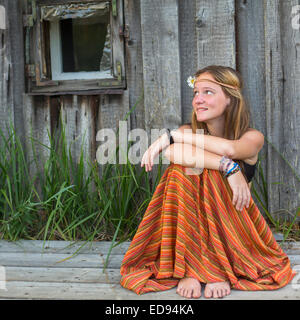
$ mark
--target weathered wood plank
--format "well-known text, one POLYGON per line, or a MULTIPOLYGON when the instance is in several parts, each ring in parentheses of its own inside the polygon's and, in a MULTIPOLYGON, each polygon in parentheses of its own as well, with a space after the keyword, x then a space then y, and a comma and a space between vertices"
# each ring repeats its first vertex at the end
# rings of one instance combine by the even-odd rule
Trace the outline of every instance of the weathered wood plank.
POLYGON ((5 280, 8 281, 38 282, 45 282, 84 283, 119 283, 121 277, 119 269, 115 269, 87 268, 58 268, 36 267, 23 267, 5 267, 5 280))
POLYGON ((133 292, 123 288, 118 284, 88 283, 64 283, 42 282, 24 282, 14 281, 12 282, 7 282, 6 287, 8 291, 0 290, 0 298, 42 299, 81 299, 106 300, 104 299, 122 300, 126 299, 133 300, 141 299, 139 300, 150 299, 159 300, 163 296, 167 299, 181 299, 175 292, 171 296, 169 291, 162 294, 164 295, 151 293, 146 295, 139 296, 133 292))
POLYGON ((141 34, 141 25, 140 4, 140 0, 124 0, 124 17, 129 29, 129 39, 126 39, 125 44, 126 56, 127 76, 126 76, 129 98, 129 108, 135 107, 134 111, 130 115, 131 129, 138 128, 144 128, 145 124, 145 114, 143 94, 143 61, 142 57, 141 34))
MULTIPOLYGON (((174 0, 141 0, 141 18, 142 40, 143 66, 145 119, 145 126, 148 136, 148 146, 157 139, 159 135, 151 136, 151 129, 178 128, 182 122, 181 97, 180 60, 179 40, 178 1, 174 0)), ((154 165, 150 173, 150 179, 154 182, 158 173, 158 163, 159 157, 154 158, 154 165)), ((162 168, 163 173, 168 165, 168 161, 165 158, 162 168)))
POLYGON ((124 23, 123 16, 123 0, 117 0, 116 3, 117 15, 118 16, 114 17, 112 11, 110 12, 111 18, 112 23, 110 24, 111 28, 111 39, 113 51, 112 55, 113 67, 114 74, 116 77, 118 73, 117 66, 117 62, 121 63, 122 72, 123 78, 125 74, 124 55, 124 38, 120 36, 120 27, 122 27, 124 23))
MULTIPOLYGON (((280 162, 284 165, 279 168, 280 179, 284 183, 280 189, 280 204, 280 208, 285 208, 295 215, 296 211, 300 209, 300 183, 299 179, 300 175, 300 168, 299 161, 300 151, 299 147, 300 129, 300 114, 299 112, 300 102, 300 30, 292 28, 291 14, 292 8, 299 5, 299 1, 296 0, 280 1, 280 7, 281 23, 280 27, 282 36, 281 40, 283 71, 283 79, 279 79, 283 85, 282 108, 282 113, 277 121, 281 123, 281 135, 283 135, 283 143, 280 147, 280 151, 295 170, 298 175, 298 179, 286 163, 280 162)), ((294 216, 288 216, 290 220, 294 216)), ((300 216, 297 220, 300 221, 300 216)))
POLYGON ((120 124, 120 120, 124 122, 129 110, 129 92, 127 89, 122 96, 112 95, 100 95, 97 103, 95 116, 96 128, 96 134, 95 138, 96 142, 96 151, 95 158, 98 164, 99 164, 98 168, 99 176, 103 175, 102 174, 103 166, 103 162, 102 155, 99 148, 107 138, 106 138, 104 134, 100 134, 101 131, 103 133, 102 129, 106 129, 113 130, 116 140, 116 147, 119 143, 122 145, 121 139, 125 140, 125 146, 128 147, 126 142, 131 125, 130 122, 130 117, 127 117, 126 123, 124 127, 124 131, 121 128, 120 132, 119 139, 116 134, 120 124), (125 129, 126 125, 128 129, 125 129))
MULTIPOLYGON (((242 91, 248 105, 252 122, 250 126, 260 131, 266 136, 266 122, 265 79, 265 59, 264 36, 264 3, 260 0, 245 1, 240 0, 236 2, 236 24, 237 46, 237 68, 242 76, 244 87, 242 91)), ((266 156, 268 145, 266 140, 264 146, 259 155, 263 158, 262 165, 263 171, 266 172, 267 163, 266 156)), ((256 203, 262 214, 265 214, 258 200, 256 203)), ((255 179, 253 182, 256 190, 258 190, 255 179)), ((255 176, 259 178, 258 169, 255 176)))
MULTIPOLYGON (((32 97, 25 94, 23 95, 24 101, 23 107, 24 117, 25 134, 26 138, 25 141, 27 162, 30 164, 29 169, 31 177, 35 176, 38 172, 42 172, 45 161, 49 158, 50 153, 50 149, 44 146, 50 147, 50 141, 49 136, 51 133, 50 102, 50 98, 42 97, 32 97)), ((41 194, 41 186, 37 185, 38 192, 41 194)))
MULTIPOLYGON (((61 120, 65 130, 67 150, 70 148, 73 161, 79 166, 81 152, 83 153, 84 175, 87 178, 90 167, 90 163, 93 162, 96 157, 95 129, 96 123, 95 119, 98 97, 96 96, 80 96, 75 95, 71 96, 61 96, 60 99, 61 102, 60 111, 61 120)), ((88 188, 91 193, 95 187, 90 184, 88 188)), ((62 129, 60 128, 56 131, 56 135, 60 133, 62 129)))
POLYGON ((209 65, 223 65, 235 68, 236 66, 236 54, 235 31, 235 23, 234 19, 235 11, 235 1, 233 0, 214 1, 208 0, 196 0, 196 29, 197 41, 198 61, 197 59, 199 69, 209 65))
POLYGON ((23 49, 24 45, 23 32, 23 2, 16 0, 10 0, 6 2, 8 29, 8 36, 6 40, 7 41, 6 46, 9 41, 9 49, 10 51, 8 59, 10 65, 6 75, 8 83, 7 94, 9 97, 10 102, 7 104, 11 104, 14 113, 13 118, 15 130, 20 139, 22 146, 25 147, 25 139, 24 135, 25 131, 25 121, 23 111, 23 94, 25 90, 25 79, 23 75, 24 73, 24 60, 23 49))
POLYGON ((237 40, 237 68, 242 76, 244 83, 243 95, 244 95, 249 106, 254 126, 256 128, 265 134, 266 133, 265 122, 265 79, 264 75, 265 65, 264 36, 264 4, 261 0, 247 1, 240 0, 236 2, 237 40))
POLYGON ((177 128, 181 123, 181 99, 180 90, 181 86, 180 73, 180 54, 178 42, 178 1, 172 0, 141 0, 141 7, 142 43, 144 75, 144 89, 145 119, 146 129, 149 130, 153 128, 177 128))
POLYGON ((90 159, 92 151, 92 142, 94 137, 93 122, 91 121, 93 112, 89 105, 88 97, 86 96, 81 97, 81 96, 74 95, 72 96, 61 96, 61 116, 62 124, 65 129, 66 142, 67 146, 67 151, 70 148, 73 161, 78 165, 79 164, 81 152, 83 152, 85 175, 87 174, 87 163, 86 159, 90 159))
MULTIPOLYGON (((78 299, 83 300, 87 299, 92 300, 158 300, 190 300, 181 296, 176 293, 176 288, 169 290, 159 292, 149 293, 138 295, 133 292, 122 287, 118 284, 80 283, 71 283, 33 282, 7 282, 7 291, 3 290, 0 290, 0 298, 37 299, 70 299, 74 300, 78 299)), ((230 295, 222 298, 222 300, 290 300, 300 299, 300 291, 298 286, 298 288, 290 284, 277 290, 261 291, 248 291, 232 290, 230 295)), ((198 299, 205 300, 204 296, 204 286, 202 286, 202 296, 198 299)))
MULTIPOLYGON (((81 241, 77 241, 75 242, 71 241, 49 240, 51 241, 35 240, 20 240, 12 242, 13 241, 0 240, 0 252, 3 253, 8 252, 15 253, 19 252, 24 253, 39 253, 43 254, 50 253, 73 254, 77 253, 80 254, 86 253, 87 254, 106 254, 109 252, 112 242, 110 241, 95 241, 91 242, 81 241)), ((282 242, 277 240, 280 245, 286 253, 296 254, 300 254, 300 242, 282 242)), ((131 241, 126 241, 114 247, 111 251, 111 255, 124 255, 128 249, 131 241)), ((275 239, 279 239, 281 235, 274 233, 275 239)))
MULTIPOLYGON (((54 267, 52 268, 61 267, 86 268, 103 268, 107 257, 105 254, 81 254, 75 255, 53 253, 49 254, 31 253, 23 253, 19 252, 15 253, 0 253, 0 257, 1 265, 4 266, 45 267, 54 267)), ((110 268, 120 268, 121 263, 124 255, 110 255, 107 267, 110 268)))
MULTIPOLYGON (((0 252, 3 253, 7 252, 14 253, 20 252, 23 253, 39 253, 44 254, 49 253, 72 254, 76 253, 101 254, 107 254, 111 246, 112 242, 108 241, 93 242, 77 241, 79 242, 63 241, 57 241, 53 240, 45 242, 41 240, 21 240, 14 242, 2 240, 0 242, 0 252)), ((115 254, 120 255, 125 254, 131 242, 125 242, 115 247, 110 251, 113 256, 115 254)))
POLYGON ((188 1, 178 1, 179 11, 179 32, 180 60, 181 89, 182 117, 182 123, 191 123, 192 108, 193 90, 188 86, 186 81, 188 77, 194 74, 197 70, 197 49, 196 26, 196 5, 195 0, 188 1))
MULTIPOLYGON (((276 0, 272 1, 268 1, 264 0, 264 6, 265 10, 264 14, 265 42, 265 62, 266 100, 266 136, 269 141, 274 144, 279 151, 284 142, 283 139, 283 135, 281 118, 284 111, 282 102, 283 84, 283 74, 282 65, 281 46, 280 13, 280 1, 276 0)), ((267 145, 267 186, 269 211, 274 212, 280 208, 280 200, 279 196, 280 190, 280 186, 276 183, 281 182, 280 168, 284 166, 283 161, 271 145, 267 145)))
MULTIPOLYGON (((75 256, 64 254, 53 253, 51 254, 27 253, 9 253, 0 253, 0 257, 1 265, 4 266, 44 267, 54 267, 52 268, 61 267, 86 268, 103 268, 106 259, 106 255, 84 254, 79 254, 75 256)), ((123 255, 110 255, 107 267, 113 269, 120 268, 123 257, 123 255)), ((300 265, 300 255, 288 255, 292 265, 300 265)))
MULTIPOLYGON (((9 131, 6 129, 10 121, 14 127, 14 110, 13 103, 10 90, 11 82, 11 72, 12 64, 11 60, 10 39, 9 41, 10 34, 9 30, 7 10, 8 10, 7 4, 7 0, 0 0, 1 10, 1 17, 3 20, 2 24, 0 31, 0 115, 1 113, 0 122, 0 128, 6 138, 9 136, 9 131)), ((0 144, 2 144, 2 138, 0 144)))
MULTIPOLYGON (((96 127, 97 131, 106 128, 114 130, 116 132, 119 125, 119 121, 125 120, 126 115, 129 110, 129 92, 125 90, 123 96, 111 95, 100 95, 99 100, 97 104, 97 110, 96 117, 97 125, 96 127)), ((130 129, 130 117, 127 120, 127 126, 128 132, 130 129)), ((118 145, 118 140, 117 143, 118 145)))

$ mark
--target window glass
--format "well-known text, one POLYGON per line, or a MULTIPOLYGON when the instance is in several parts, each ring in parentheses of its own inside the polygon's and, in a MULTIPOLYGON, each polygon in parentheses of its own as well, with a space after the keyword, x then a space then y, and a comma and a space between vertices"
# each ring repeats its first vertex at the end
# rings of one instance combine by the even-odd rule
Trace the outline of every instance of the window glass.
POLYGON ((62 72, 79 72, 83 71, 87 72, 92 71, 106 71, 110 69, 111 65, 111 52, 110 39, 109 16, 109 12, 104 15, 87 18, 66 19, 60 20, 60 31, 62 62, 62 72))

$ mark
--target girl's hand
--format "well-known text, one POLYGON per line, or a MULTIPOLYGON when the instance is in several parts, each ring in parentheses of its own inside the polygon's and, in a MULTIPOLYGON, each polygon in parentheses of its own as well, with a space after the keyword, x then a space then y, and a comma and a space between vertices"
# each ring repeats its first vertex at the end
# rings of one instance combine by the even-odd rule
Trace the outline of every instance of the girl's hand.
POLYGON ((141 165, 142 168, 145 164, 145 171, 151 171, 155 157, 158 156, 161 150, 161 146, 160 143, 161 143, 160 139, 158 139, 147 149, 142 158, 141 165))
POLYGON ((227 180, 233 192, 233 197, 232 202, 235 207, 236 204, 236 209, 240 211, 242 211, 242 210, 244 206, 249 207, 251 195, 249 187, 243 175, 240 171, 239 171, 227 177, 227 180))

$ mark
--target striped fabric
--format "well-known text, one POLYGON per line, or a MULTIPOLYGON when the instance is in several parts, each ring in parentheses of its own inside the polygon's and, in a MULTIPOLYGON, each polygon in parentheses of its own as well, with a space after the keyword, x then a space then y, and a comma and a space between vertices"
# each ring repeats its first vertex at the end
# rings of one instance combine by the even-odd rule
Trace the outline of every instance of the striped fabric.
POLYGON ((182 277, 193 277, 204 283, 229 280, 232 289, 247 290, 273 290, 287 285, 292 279, 296 273, 291 268, 289 259, 277 243, 271 231, 252 198, 249 208, 245 208, 240 212, 232 205, 232 190, 227 181, 218 170, 204 169, 200 175, 187 175, 183 166, 171 163, 165 171, 156 189, 135 235, 123 259, 120 271, 122 276, 120 282, 122 286, 140 295, 149 292, 167 290, 176 286, 182 277))

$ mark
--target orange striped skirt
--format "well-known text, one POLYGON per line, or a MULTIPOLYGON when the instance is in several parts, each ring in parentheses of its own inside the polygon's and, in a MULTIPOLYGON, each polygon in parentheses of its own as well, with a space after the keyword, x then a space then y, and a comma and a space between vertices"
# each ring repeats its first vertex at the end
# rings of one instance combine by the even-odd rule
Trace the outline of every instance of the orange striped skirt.
POLYGON ((122 262, 120 272, 122 276, 120 282, 122 286, 140 295, 149 292, 167 290, 176 286, 181 278, 188 277, 193 277, 204 283, 226 281, 230 282, 231 288, 242 290, 273 290, 287 285, 297 273, 291 269, 290 260, 278 244, 266 222, 252 198, 249 207, 239 211, 232 205, 232 190, 227 181, 218 170, 204 169, 200 175, 187 175, 183 166, 171 163, 165 171, 154 193, 136 233, 122 262))

